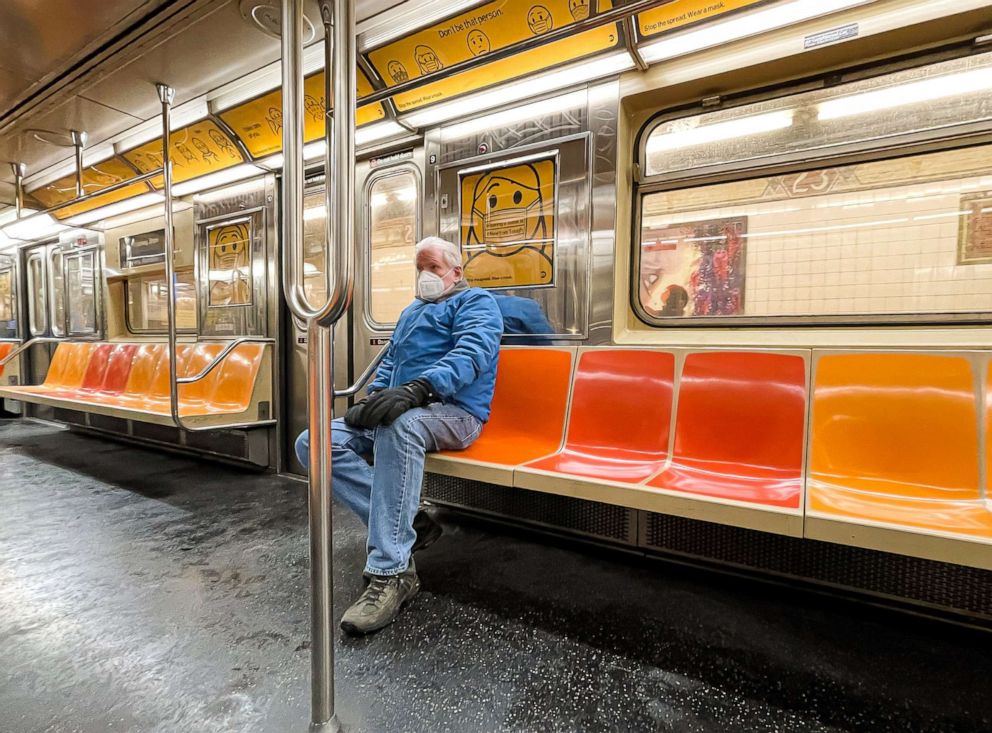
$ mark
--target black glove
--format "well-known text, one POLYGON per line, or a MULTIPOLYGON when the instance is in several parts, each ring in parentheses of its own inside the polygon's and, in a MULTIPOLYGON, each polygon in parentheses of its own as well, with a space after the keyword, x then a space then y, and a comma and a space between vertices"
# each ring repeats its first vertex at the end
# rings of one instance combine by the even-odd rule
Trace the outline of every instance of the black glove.
POLYGON ((357 402, 351 407, 347 411, 344 417, 345 424, 355 427, 367 427, 364 422, 363 414, 370 398, 379 393, 373 393, 367 397, 357 402))
POLYGON ((362 408, 360 420, 363 427, 371 428, 381 425, 389 425, 409 409, 425 406, 434 399, 434 393, 428 380, 420 378, 407 383, 397 388, 386 389, 375 393, 362 408))

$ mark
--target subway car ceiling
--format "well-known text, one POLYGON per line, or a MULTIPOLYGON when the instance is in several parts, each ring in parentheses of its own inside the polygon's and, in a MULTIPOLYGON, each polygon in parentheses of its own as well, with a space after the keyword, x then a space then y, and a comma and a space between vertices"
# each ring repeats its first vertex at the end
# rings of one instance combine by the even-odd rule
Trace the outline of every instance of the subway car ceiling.
MULTIPOLYGON (((989 27, 989 3, 970 0, 931 2, 852 0, 712 3, 640 1, 632 5, 646 9, 632 16, 623 15, 624 6, 563 0, 539 6, 526 2, 452 3, 404 3, 366 18, 359 26, 357 146, 364 154, 410 145, 432 128, 596 80, 621 76, 621 95, 635 122, 640 111, 758 86, 907 48, 906 39, 912 36, 914 49, 975 38, 989 27)), ((181 196, 282 168, 278 42, 257 28, 245 3, 190 3, 178 16, 137 38, 130 46, 50 94, 37 93, 39 101, 4 112, 0 156, 25 166, 23 213, 56 207, 76 197, 76 176, 69 131, 77 128, 89 136, 82 154, 82 188, 89 195, 160 166, 160 124, 153 82, 164 80, 178 90, 172 125, 175 194, 181 196)), ((1 171, 0 248, 50 236, 67 227, 98 227, 102 218, 160 202, 161 179, 152 178, 80 204, 14 222, 14 171, 8 165, 1 171)), ((305 52, 307 158, 317 160, 323 147, 323 43, 315 40, 305 52)), ((314 6, 307 13, 321 31, 314 6)))

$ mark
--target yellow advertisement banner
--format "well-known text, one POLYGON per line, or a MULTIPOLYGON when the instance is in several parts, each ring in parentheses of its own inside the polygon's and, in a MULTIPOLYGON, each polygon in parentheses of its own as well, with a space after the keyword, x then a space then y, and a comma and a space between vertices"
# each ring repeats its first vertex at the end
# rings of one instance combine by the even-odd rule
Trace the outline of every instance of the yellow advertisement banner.
MULTIPOLYGON (((85 194, 91 194, 108 187, 135 177, 135 171, 121 158, 115 157, 84 169, 82 173, 83 190, 85 194)), ((55 218, 64 219, 150 191, 146 183, 136 183, 82 204, 67 207, 54 212, 55 218)), ((76 197, 75 183, 77 178, 73 173, 31 192, 30 196, 45 209, 69 201, 76 197)))
MULTIPOLYGON (((222 170, 244 161, 244 157, 231 138, 212 120, 204 120, 172 132, 170 155, 173 165, 173 182, 178 183, 222 170)), ((162 142, 160 138, 121 154, 144 174, 162 166, 162 142)), ((158 189, 162 186, 161 176, 151 180, 158 189)))
POLYGON ((398 111, 402 113, 421 106, 437 102, 579 59, 615 47, 619 38, 616 26, 611 24, 494 62, 485 66, 465 71, 450 78, 437 81, 406 93, 397 94, 393 100, 398 111))
MULTIPOLYGON (((280 152, 282 148, 282 104, 281 89, 277 89, 262 96, 222 112, 218 115, 242 141, 254 159, 260 158, 280 152)), ((324 114, 325 103, 324 86, 324 74, 323 70, 304 79, 304 141, 311 142, 323 138, 325 133, 324 114)), ((383 119, 386 113, 381 102, 357 108, 355 125, 359 126, 383 119)), ((359 99, 373 92, 373 87, 363 72, 358 70, 356 92, 359 99)))
POLYGON ((554 160, 548 159, 487 170, 462 176, 460 184, 461 240, 465 277, 472 286, 491 288, 523 287, 552 284, 553 280, 555 248, 555 186, 556 170, 554 160))
POLYGON ((641 13, 637 17, 639 35, 643 38, 657 35, 675 29, 712 18, 734 10, 738 10, 762 3, 768 0, 673 0, 675 1, 641 13))
POLYGON ((214 226, 208 230, 208 245, 209 269, 208 277, 209 307, 247 305, 251 303, 251 244, 252 236, 250 220, 241 220, 214 226))
POLYGON ((370 62, 389 87, 411 79, 436 73, 448 66, 504 48, 555 29, 565 27, 589 17, 591 0, 495 0, 367 53, 370 62))

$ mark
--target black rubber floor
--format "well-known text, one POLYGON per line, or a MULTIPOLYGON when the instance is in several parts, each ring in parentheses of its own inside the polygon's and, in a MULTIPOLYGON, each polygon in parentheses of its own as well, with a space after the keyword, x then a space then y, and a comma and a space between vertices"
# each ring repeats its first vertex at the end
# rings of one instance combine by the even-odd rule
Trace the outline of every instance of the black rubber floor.
MULTIPOLYGON (((417 558, 425 589, 392 627, 366 640, 337 639, 337 708, 347 731, 484 731, 992 731, 992 647, 989 635, 768 586, 537 538, 445 514, 447 535, 417 558)), ((3 733, 145 731, 305 731, 309 721, 308 589, 305 490, 301 483, 164 454, 26 422, 0 421, 0 729, 3 733)), ((341 511, 335 528, 337 616, 359 592, 365 539, 356 520, 341 511)))

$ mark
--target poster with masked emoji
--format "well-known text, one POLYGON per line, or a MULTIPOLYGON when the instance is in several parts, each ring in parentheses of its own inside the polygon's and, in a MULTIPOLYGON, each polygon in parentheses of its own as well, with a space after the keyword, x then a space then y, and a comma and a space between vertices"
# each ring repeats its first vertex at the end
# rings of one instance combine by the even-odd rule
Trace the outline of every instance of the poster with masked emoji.
POLYGON ((14 320, 14 305, 12 289, 12 269, 4 269, 0 271, 0 326, 4 326, 8 322, 14 320))
MULTIPOLYGON (((597 6, 592 0, 494 0, 368 52, 367 58, 389 88, 412 78, 435 75, 444 69, 472 58, 484 56, 493 52, 587 19, 594 13, 597 6)), ((563 41, 553 48, 539 49, 539 53, 544 54, 543 65, 549 66, 593 53, 616 43, 618 39, 615 26, 601 29, 590 35, 583 34, 563 41)), ((613 3, 600 0, 598 7, 600 11, 608 9, 613 3)), ((423 102, 439 101, 437 96, 427 95, 423 102)), ((505 75, 497 74, 500 81, 505 75)))
POLYGON ((461 239, 465 277, 474 287, 503 288, 548 285, 553 283, 555 247, 555 190, 556 166, 553 158, 531 162, 521 163, 460 176, 461 239))
POLYGON ((250 221, 244 220, 221 224, 208 229, 208 266, 209 306, 235 306, 251 304, 251 246, 252 234, 250 221))

